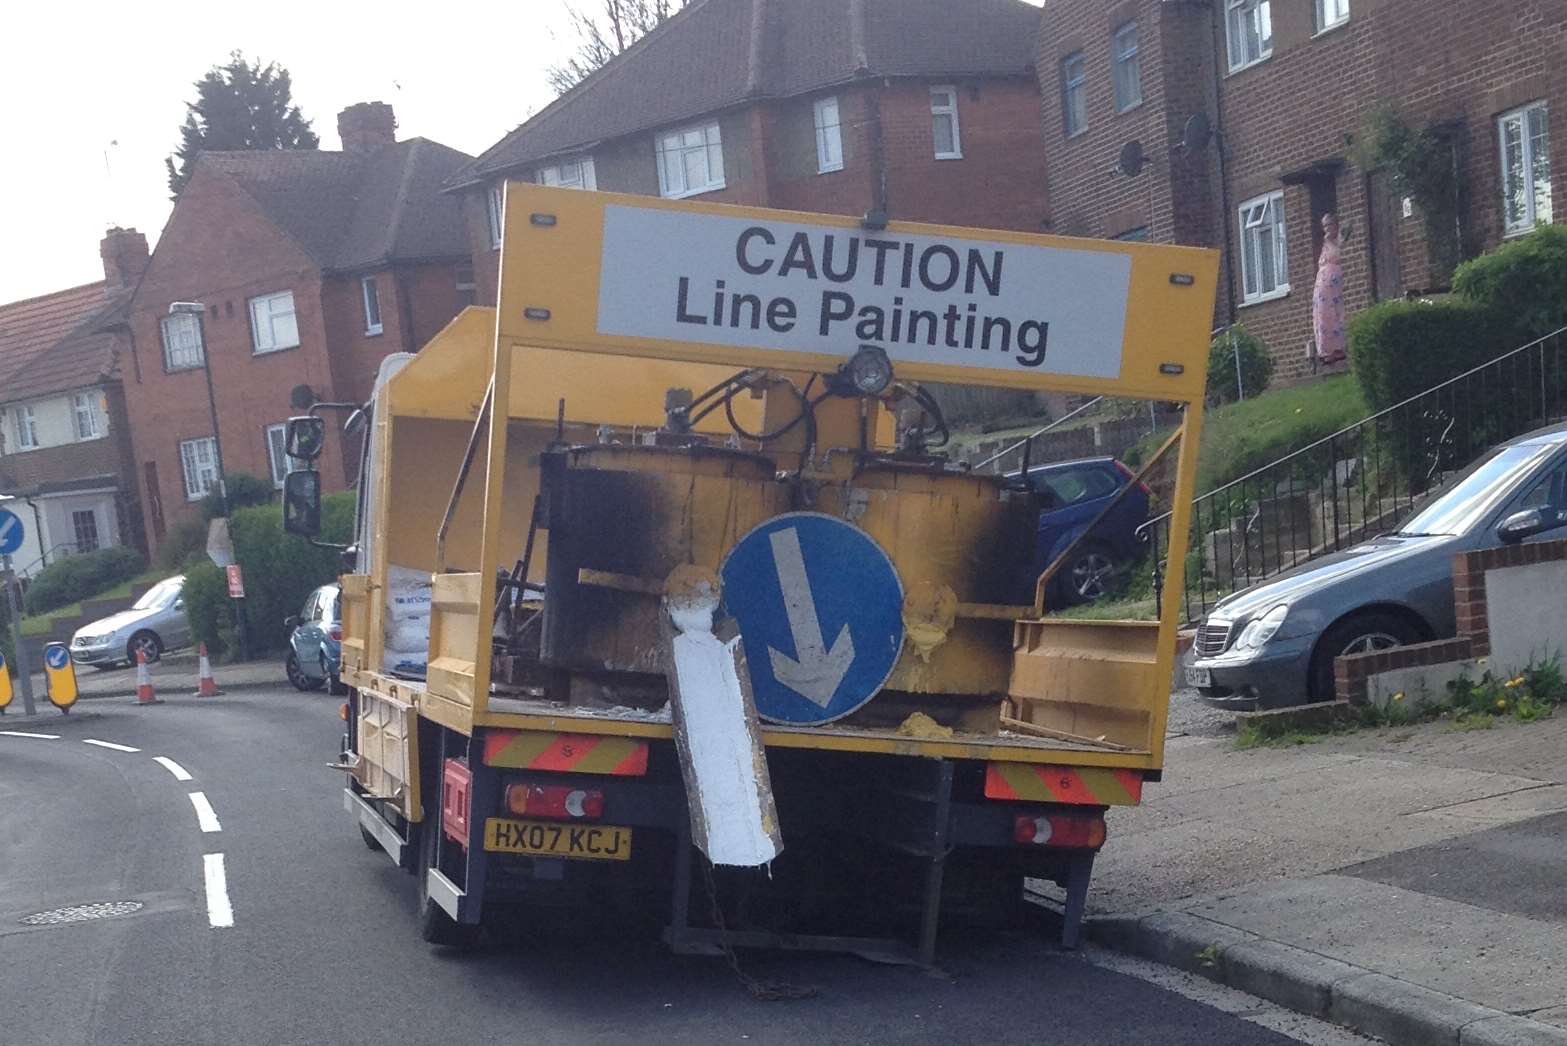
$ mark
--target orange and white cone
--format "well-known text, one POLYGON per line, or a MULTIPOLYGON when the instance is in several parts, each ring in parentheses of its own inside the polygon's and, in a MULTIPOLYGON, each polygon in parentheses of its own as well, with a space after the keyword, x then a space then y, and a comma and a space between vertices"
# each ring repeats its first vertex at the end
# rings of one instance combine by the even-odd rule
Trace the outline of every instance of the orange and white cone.
POLYGON ((156 697, 151 679, 150 671, 143 652, 137 651, 137 682, 136 705, 148 705, 162 703, 161 699, 156 697))
POLYGON ((198 687, 195 697, 212 697, 219 696, 222 692, 217 686, 212 671, 205 643, 199 644, 199 676, 198 687))

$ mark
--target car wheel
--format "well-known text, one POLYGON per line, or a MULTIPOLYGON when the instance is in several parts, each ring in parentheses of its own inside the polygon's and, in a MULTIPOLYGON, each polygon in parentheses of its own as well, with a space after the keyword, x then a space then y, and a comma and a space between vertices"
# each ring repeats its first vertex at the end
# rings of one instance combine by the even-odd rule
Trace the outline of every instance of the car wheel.
POLYGON ((478 944, 482 931, 482 926, 457 923, 430 895, 428 871, 436 864, 436 847, 441 831, 439 806, 426 806, 427 816, 420 830, 418 870, 419 921, 421 938, 428 943, 466 950, 474 948, 478 944))
POLYGON ((295 653, 291 652, 286 656, 285 669, 288 680, 297 690, 304 692, 315 690, 322 686, 322 681, 310 678, 304 674, 295 653))
POLYGON ((127 645, 127 659, 132 666, 136 665, 138 654, 142 655, 146 663, 151 664, 159 660, 162 650, 161 642, 156 634, 149 631, 143 631, 135 634, 129 641, 127 645))
POLYGON ((1113 589, 1118 571, 1118 565, 1112 553, 1102 545, 1088 545, 1074 554, 1070 560, 1063 564, 1057 575, 1058 591, 1062 602, 1068 606, 1093 602, 1105 597, 1113 589))
POLYGON ((320 669, 323 678, 326 682, 329 694, 336 696, 342 696, 347 693, 347 688, 342 684, 337 674, 331 670, 323 652, 320 658, 320 669))
POLYGON ((1369 612, 1354 615, 1336 623, 1326 631, 1318 641, 1311 665, 1309 685, 1310 695, 1313 701, 1327 701, 1335 698, 1334 660, 1341 656, 1378 651, 1419 642, 1425 638, 1418 627, 1404 617, 1383 612, 1369 612))

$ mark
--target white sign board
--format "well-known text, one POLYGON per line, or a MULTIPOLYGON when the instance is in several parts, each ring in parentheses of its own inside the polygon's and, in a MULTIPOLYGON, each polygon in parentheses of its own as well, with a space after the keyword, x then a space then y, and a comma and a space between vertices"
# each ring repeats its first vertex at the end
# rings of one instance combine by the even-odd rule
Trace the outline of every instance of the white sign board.
POLYGON ((209 559, 220 568, 227 568, 236 562, 229 526, 229 519, 220 517, 210 520, 206 550, 209 559))
POLYGON ((892 360, 1110 379, 1119 378, 1132 262, 1127 254, 951 237, 922 236, 610 205, 605 208, 597 329, 600 334, 848 356, 862 343, 880 345, 892 360))

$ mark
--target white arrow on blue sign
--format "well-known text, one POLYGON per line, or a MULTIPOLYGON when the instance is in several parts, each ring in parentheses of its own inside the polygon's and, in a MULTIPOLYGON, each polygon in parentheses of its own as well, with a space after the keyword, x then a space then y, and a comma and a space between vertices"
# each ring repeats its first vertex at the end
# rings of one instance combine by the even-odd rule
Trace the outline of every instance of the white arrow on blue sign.
POLYGON ((21 548, 25 532, 21 519, 14 513, 7 510, 0 510, 0 555, 10 555, 16 552, 21 548))
POLYGON ((45 662, 50 669, 61 670, 65 668, 69 660, 68 650, 62 645, 49 645, 45 651, 45 662))
POLYGON ((868 535, 850 523, 820 513, 798 512, 776 517, 750 531, 729 553, 721 569, 724 605, 739 625, 758 715, 772 722, 802 725, 827 723, 851 714, 875 696, 890 676, 903 645, 902 584, 888 556, 868 535))

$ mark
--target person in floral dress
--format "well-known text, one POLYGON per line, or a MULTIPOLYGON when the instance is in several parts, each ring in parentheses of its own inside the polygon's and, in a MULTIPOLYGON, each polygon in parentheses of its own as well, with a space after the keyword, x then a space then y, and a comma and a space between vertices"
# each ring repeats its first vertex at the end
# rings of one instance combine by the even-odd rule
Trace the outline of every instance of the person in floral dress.
POLYGON ((1329 213, 1322 217, 1323 242, 1317 268, 1312 308, 1315 346, 1318 364, 1325 366, 1336 365, 1347 358, 1346 317, 1339 220, 1335 214, 1329 213))

